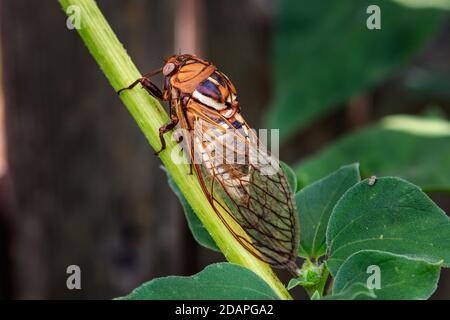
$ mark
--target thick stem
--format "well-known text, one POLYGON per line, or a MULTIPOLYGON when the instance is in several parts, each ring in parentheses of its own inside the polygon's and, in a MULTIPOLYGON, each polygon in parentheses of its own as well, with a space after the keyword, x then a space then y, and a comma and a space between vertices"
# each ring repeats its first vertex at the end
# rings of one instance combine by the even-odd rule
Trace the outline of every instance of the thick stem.
MULTIPOLYGON (((170 157, 171 151, 175 143, 172 139, 167 139, 167 150, 161 153, 160 157, 167 170, 210 234, 229 262, 236 263, 253 271, 268 283, 281 299, 293 299, 271 269, 269 265, 259 260, 241 246, 214 212, 203 193, 195 175, 189 175, 189 165, 175 164, 170 157)), ((141 76, 137 69, 110 27, 96 4, 94 0, 59 0, 65 12, 69 15, 80 13, 80 27, 77 31, 115 91, 127 86, 141 76)), ((158 128, 169 120, 167 114, 157 100, 153 98, 144 90, 137 85, 133 90, 124 91, 120 96, 125 105, 136 121, 152 147, 157 151, 160 147, 158 128)), ((240 228, 232 221, 227 221, 235 228, 240 228)))

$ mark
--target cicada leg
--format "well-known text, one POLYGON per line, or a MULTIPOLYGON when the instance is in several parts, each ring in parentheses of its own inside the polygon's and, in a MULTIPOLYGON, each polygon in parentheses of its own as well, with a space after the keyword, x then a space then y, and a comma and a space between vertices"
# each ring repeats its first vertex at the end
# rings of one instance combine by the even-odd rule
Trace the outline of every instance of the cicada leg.
POLYGON ((150 81, 150 79, 146 77, 142 77, 133 82, 132 84, 127 87, 120 89, 117 93, 120 95, 121 92, 125 90, 129 90, 133 88, 138 84, 140 83, 152 96, 161 100, 165 100, 163 94, 159 88, 154 84, 150 81))
POLYGON ((174 114, 171 114, 171 121, 168 123, 159 128, 159 136, 161 143, 161 148, 159 151, 155 152, 155 155, 159 155, 159 153, 163 151, 166 147, 166 143, 164 138, 164 134, 171 130, 177 125, 179 121, 178 117, 174 114))
MULTIPOLYGON (((121 92, 125 90, 129 90, 133 88, 138 84, 140 84, 154 97, 164 101, 169 100, 170 95, 168 94, 169 92, 165 87, 163 93, 155 84, 150 81, 150 76, 151 76, 162 71, 159 69, 149 73, 138 79, 131 84, 127 87, 120 89, 117 93, 120 95, 121 92)), ((171 121, 159 128, 159 136, 161 143, 161 149, 154 154, 157 155, 161 152, 166 148, 166 143, 164 138, 164 134, 171 130, 178 124, 179 120, 177 116, 173 111, 171 104, 169 102, 169 110, 171 121)))
POLYGON ((120 95, 121 92, 125 90, 129 90, 133 88, 138 84, 140 83, 150 94, 159 99, 164 100, 165 100, 163 94, 159 88, 150 81, 150 77, 154 76, 162 71, 162 68, 155 70, 143 75, 143 76, 135 81, 130 85, 117 91, 118 94, 120 95))

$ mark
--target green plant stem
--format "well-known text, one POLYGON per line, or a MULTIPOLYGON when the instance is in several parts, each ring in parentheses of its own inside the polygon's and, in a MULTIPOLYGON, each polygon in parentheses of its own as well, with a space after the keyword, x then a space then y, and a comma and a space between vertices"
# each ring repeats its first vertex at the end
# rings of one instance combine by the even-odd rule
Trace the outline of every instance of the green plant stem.
MULTIPOLYGON (((168 148, 160 154, 161 160, 186 199, 190 204, 199 218, 229 262, 236 263, 253 271, 268 283, 281 299, 293 299, 271 269, 269 265, 259 260, 241 246, 220 220, 210 205, 203 193, 195 175, 189 175, 189 165, 174 164, 170 155, 175 142, 171 139, 166 138, 168 148)), ((58 0, 66 13, 69 6, 77 6, 80 10, 81 28, 77 31, 115 91, 127 86, 141 76, 107 22, 96 4, 94 0, 58 0)), ((168 116, 158 101, 152 97, 140 86, 136 86, 133 90, 124 91, 120 96, 122 101, 136 121, 152 147, 157 150, 161 147, 158 135, 158 128, 169 120, 168 116)))
POLYGON ((321 298, 323 295, 324 290, 329 274, 329 272, 327 267, 325 263, 324 262, 322 269, 321 278, 319 283, 317 287, 317 291, 319 292, 321 298))

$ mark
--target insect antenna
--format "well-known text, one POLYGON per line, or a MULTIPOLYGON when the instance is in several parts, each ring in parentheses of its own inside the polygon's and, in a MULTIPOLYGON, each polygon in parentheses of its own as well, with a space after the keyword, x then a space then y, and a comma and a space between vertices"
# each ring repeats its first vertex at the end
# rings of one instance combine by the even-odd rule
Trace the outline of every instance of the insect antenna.
POLYGON ((163 68, 161 66, 161 68, 151 71, 143 75, 142 78, 149 78, 153 76, 162 72, 163 68))

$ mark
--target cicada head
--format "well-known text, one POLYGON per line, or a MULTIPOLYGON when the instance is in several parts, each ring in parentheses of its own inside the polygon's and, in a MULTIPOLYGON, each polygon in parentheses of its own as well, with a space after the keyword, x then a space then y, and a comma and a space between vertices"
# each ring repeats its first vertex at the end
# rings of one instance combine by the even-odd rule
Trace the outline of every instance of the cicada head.
POLYGON ((176 73, 188 60, 192 59, 196 59, 198 58, 194 55, 188 54, 182 54, 178 55, 173 55, 165 59, 165 65, 164 65, 162 70, 163 74, 165 77, 169 77, 176 73))

